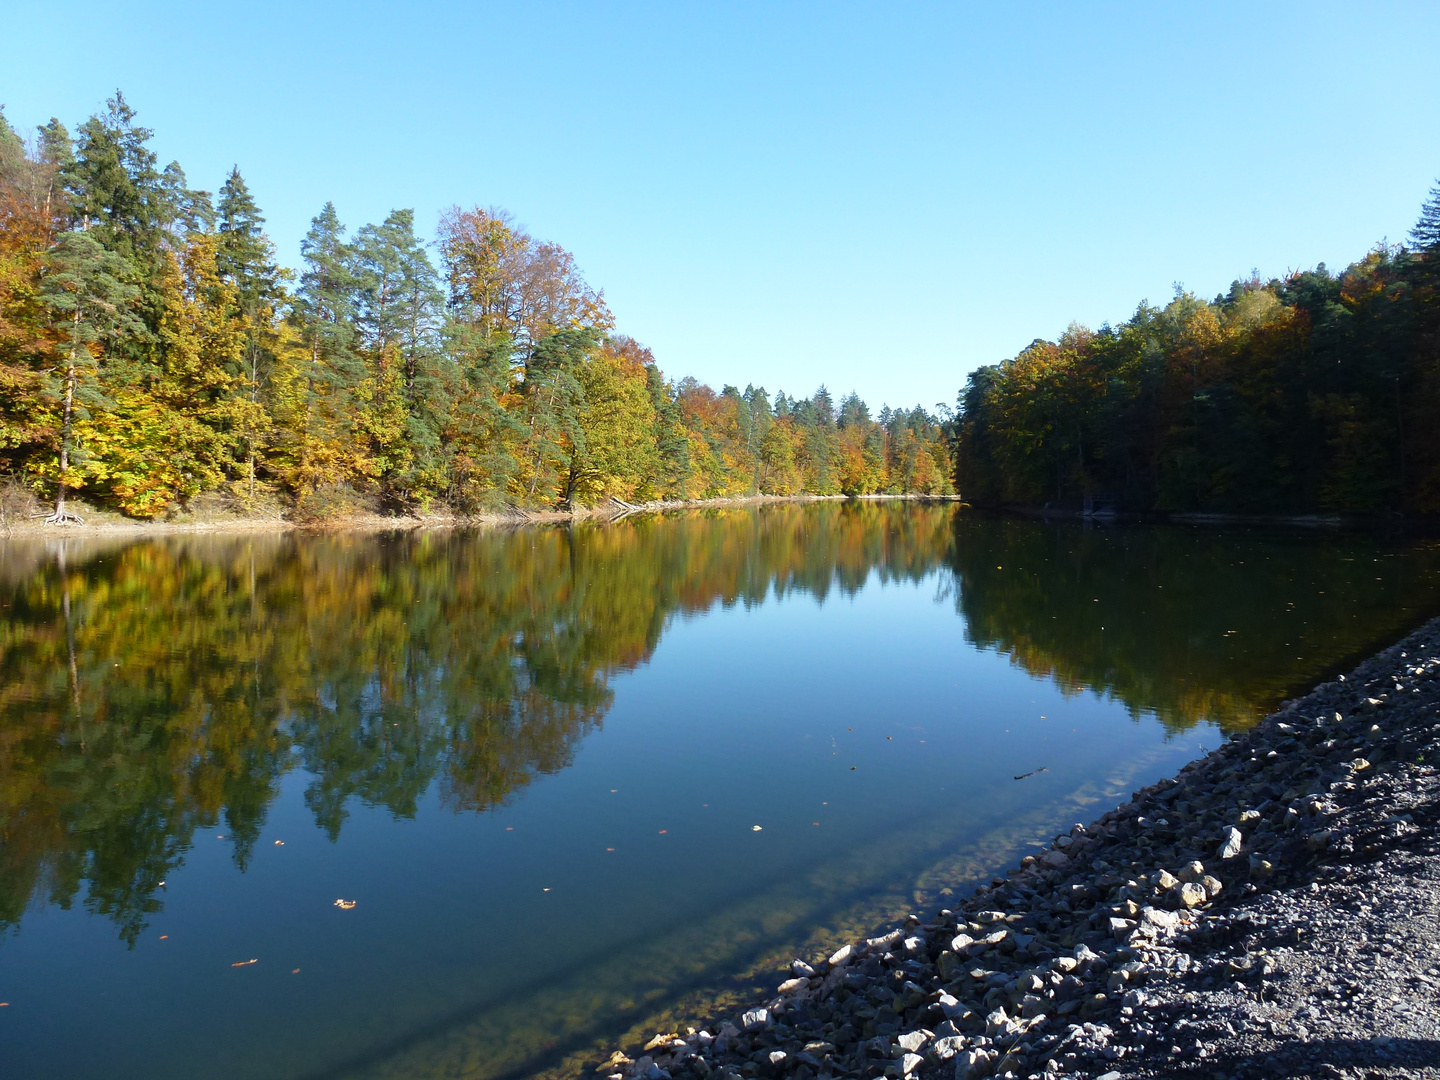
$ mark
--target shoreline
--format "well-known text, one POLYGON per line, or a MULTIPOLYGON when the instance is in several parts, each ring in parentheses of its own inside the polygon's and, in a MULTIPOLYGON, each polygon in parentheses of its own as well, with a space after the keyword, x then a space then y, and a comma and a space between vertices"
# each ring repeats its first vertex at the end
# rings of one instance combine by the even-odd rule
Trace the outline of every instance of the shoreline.
POLYGON ((1050 521, 1081 521, 1099 524, 1162 524, 1207 526, 1274 527, 1317 530, 1369 530, 1382 529, 1433 532, 1440 528, 1440 522, 1433 517, 1410 515, 1352 515, 1323 513, 1301 514, 1245 514, 1222 512, 1180 511, 1126 511, 1104 510, 1088 512, 1074 507, 1051 507, 1026 504, 1002 504, 978 503, 969 505, 981 512, 1050 521))
POLYGON ((962 503, 960 496, 907 494, 830 495, 799 494, 795 495, 751 495, 688 500, 658 500, 632 504, 613 499, 595 506, 558 510, 506 510, 469 515, 434 512, 393 515, 365 512, 299 522, 281 515, 250 516, 223 514, 144 521, 86 507, 86 516, 99 518, 82 524, 59 525, 29 520, 5 524, 0 530, 0 541, 27 537, 148 536, 301 532, 318 533, 403 531, 468 528, 500 528, 534 524, 561 524, 579 521, 614 521, 640 514, 661 513, 685 510, 819 502, 907 501, 925 503, 962 503))
POLYGON ((835 1078, 921 1080, 1197 1077, 1440 1077, 1440 843, 1440 624, 1438 617, 1349 671, 1282 705, 1259 724, 1050 845, 955 906, 791 965, 772 996, 679 1032, 659 1032, 647 1044, 586 1067, 609 1080, 835 1078))

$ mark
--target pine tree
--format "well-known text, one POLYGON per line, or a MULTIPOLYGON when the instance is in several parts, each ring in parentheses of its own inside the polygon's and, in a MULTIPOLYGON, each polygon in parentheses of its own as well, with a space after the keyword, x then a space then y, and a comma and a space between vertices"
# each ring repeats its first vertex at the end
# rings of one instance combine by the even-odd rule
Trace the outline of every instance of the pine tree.
POLYGON ((345 230, 332 203, 327 202, 300 244, 305 264, 292 312, 302 329, 302 336, 312 352, 313 379, 342 377, 350 383, 359 377, 354 358, 357 282, 352 267, 353 253, 344 238, 345 230))
POLYGON ((253 503, 256 493, 258 447, 268 428, 260 406, 264 384, 274 360, 273 323, 276 303, 283 297, 282 274, 274 260, 274 248, 263 230, 264 220, 236 165, 223 185, 217 202, 219 240, 215 264, 221 278, 234 286, 237 308, 235 315, 244 325, 246 340, 244 355, 244 392, 251 406, 252 426, 245 431, 246 453, 245 498, 253 503))
POLYGON ((1440 182, 1432 188, 1428 198, 1422 208, 1420 217, 1410 234, 1416 247, 1429 253, 1440 250, 1440 182))
MULTIPOLYGON (((156 263, 164 243, 166 230, 175 218, 171 196, 156 165, 156 156, 147 145, 154 132, 134 123, 135 113, 119 91, 107 103, 106 113, 93 116, 79 127, 74 154, 63 166, 72 220, 108 249, 130 260, 137 268, 148 269, 156 263)), ((45 141, 58 143, 62 128, 45 141)))
POLYGON ((160 183, 172 212, 172 225, 176 228, 180 243, 192 234, 211 232, 216 224, 216 211, 208 191, 189 189, 185 172, 177 162, 172 161, 162 173, 160 183))
POLYGON ((548 499, 557 494, 561 470, 577 455, 584 456, 586 449, 580 421, 585 394, 578 377, 580 367, 589 351, 596 346, 598 335, 592 328, 572 328, 551 333, 537 342, 528 365, 522 406, 527 429, 523 463, 530 474, 527 497, 548 499))
POLYGON ((441 429, 449 395, 448 382, 435 365, 440 346, 439 328, 444 297, 424 245, 414 233, 414 210, 394 210, 381 225, 367 225, 358 230, 350 250, 356 302, 358 336, 374 370, 373 385, 399 395, 395 403, 378 397, 373 406, 380 411, 399 410, 405 418, 401 429, 383 428, 405 444, 405 453, 376 446, 381 456, 391 464, 381 483, 389 499, 402 503, 427 499, 444 485, 441 458, 441 429), (399 362, 399 379, 391 378, 387 368, 399 362))
POLYGON ((99 361, 95 353, 125 335, 140 336, 146 328, 130 310, 141 294, 132 281, 134 269, 125 259, 109 251, 87 232, 75 231, 65 233, 48 257, 39 295, 62 339, 60 378, 52 381, 51 395, 60 401, 60 420, 56 503, 48 522, 62 524, 80 520, 66 509, 67 490, 83 483, 75 441, 76 420, 88 418, 88 409, 108 404, 99 377, 99 361))
POLYGON ((236 165, 221 189, 217 206, 220 241, 216 262, 221 276, 234 283, 237 290, 240 313, 248 315, 273 305, 281 295, 281 274, 275 263, 274 248, 264 231, 264 219, 236 165))

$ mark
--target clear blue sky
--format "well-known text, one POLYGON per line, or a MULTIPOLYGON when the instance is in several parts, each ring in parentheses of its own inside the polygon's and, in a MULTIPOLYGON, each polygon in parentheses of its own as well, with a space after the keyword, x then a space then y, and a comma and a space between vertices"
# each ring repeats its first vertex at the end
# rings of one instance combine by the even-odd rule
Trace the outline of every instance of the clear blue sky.
POLYGON ((237 162, 266 214, 283 263, 298 264, 300 236, 327 199, 351 228, 409 206, 427 232, 448 204, 503 206, 535 234, 571 249, 590 282, 604 289, 622 330, 652 346, 667 374, 808 393, 821 381, 879 404, 952 401, 967 372, 1079 322, 1122 321, 1142 298, 1163 303, 1177 281, 1208 297, 1238 276, 1352 261, 1380 239, 1403 240, 1440 168, 1440 4, 701 4, 697 3, 85 4, 11 3, 0 28, 0 97, 13 124, 28 129, 54 115, 73 127, 119 86, 155 135, 161 163, 178 158, 194 185, 214 189, 237 162))

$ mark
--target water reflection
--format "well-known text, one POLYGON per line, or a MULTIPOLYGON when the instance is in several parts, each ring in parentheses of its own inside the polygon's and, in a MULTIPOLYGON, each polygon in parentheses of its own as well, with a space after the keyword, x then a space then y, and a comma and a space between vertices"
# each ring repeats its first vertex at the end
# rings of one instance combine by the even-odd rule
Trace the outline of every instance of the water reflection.
POLYGON ((328 537, 284 536, 8 545, 0 590, 0 926, 16 926, 32 898, 68 908, 80 895, 87 910, 111 919, 132 944, 160 906, 159 890, 200 829, 223 823, 236 865, 246 867, 282 776, 299 766, 306 777, 305 801, 320 828, 336 839, 352 798, 409 818, 432 783, 452 810, 482 811, 503 802, 538 775, 562 769, 611 704, 610 678, 649 659, 669 619, 720 604, 755 604, 772 594, 854 592, 871 574, 914 581, 936 570, 951 543, 949 508, 861 505, 771 508, 510 532, 328 537))
POLYGON ((957 581, 957 608, 965 619, 968 638, 981 648, 998 650, 1031 674, 1050 678, 1067 691, 1099 690, 1123 702, 1133 715, 1152 713, 1170 730, 1188 729, 1203 720, 1217 721, 1227 732, 1244 728, 1290 694, 1324 679, 1366 652, 1380 647, 1440 610, 1440 544, 1363 533, 1315 533, 1180 527, 1088 528, 1073 522, 1055 523, 961 515, 950 559, 957 581))
POLYGON ((720 605, 757 605, 771 596, 853 594, 869 580, 938 581, 952 592, 971 641, 1071 690, 1096 689, 1179 730, 1205 718, 1240 727, 1277 700, 1440 609, 1440 550, 1433 544, 1393 544, 1371 536, 1304 537, 1159 528, 1105 530, 968 516, 943 506, 848 503, 721 511, 561 528, 368 536, 272 536, 6 545, 0 573, 0 926, 15 927, 31 903, 82 904, 133 943, 161 904, 161 885, 183 860, 197 829, 222 825, 236 865, 246 868, 282 778, 298 769, 316 825, 335 840, 355 800, 409 818, 432 786, 452 811, 478 812, 500 805, 540 775, 561 771, 612 706, 612 677, 648 661, 671 619, 720 605))

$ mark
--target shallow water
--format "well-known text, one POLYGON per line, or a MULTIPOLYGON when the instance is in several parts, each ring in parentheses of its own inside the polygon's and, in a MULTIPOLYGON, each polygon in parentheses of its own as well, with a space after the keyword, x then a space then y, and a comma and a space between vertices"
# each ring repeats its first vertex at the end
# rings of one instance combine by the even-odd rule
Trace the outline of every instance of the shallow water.
POLYGON ((932 910, 1052 836, 1192 758, 1276 704, 1440 611, 1440 548, 1377 536, 1061 525, 974 517, 947 506, 872 504, 777 505, 508 532, 13 542, 0 547, 0 922, 0 1052, 6 1077, 494 1077, 570 1071, 600 1043, 735 1002, 775 980, 776 964, 912 911, 932 910))

